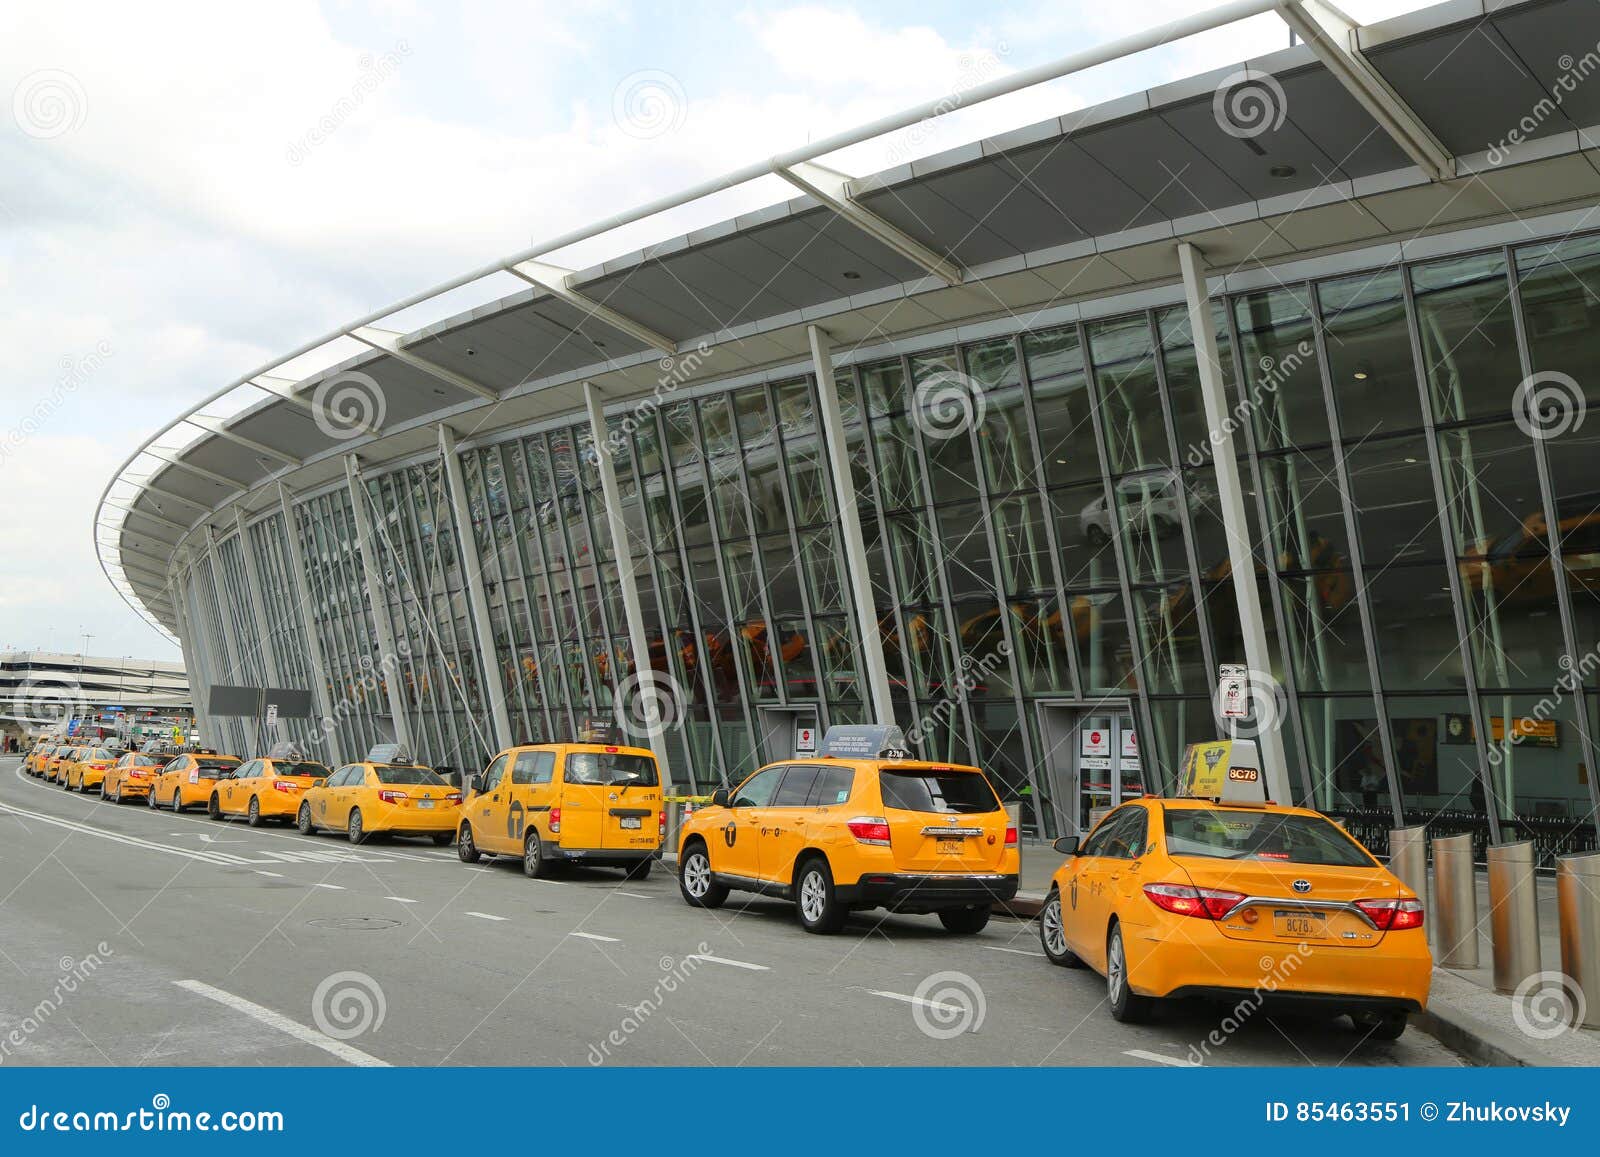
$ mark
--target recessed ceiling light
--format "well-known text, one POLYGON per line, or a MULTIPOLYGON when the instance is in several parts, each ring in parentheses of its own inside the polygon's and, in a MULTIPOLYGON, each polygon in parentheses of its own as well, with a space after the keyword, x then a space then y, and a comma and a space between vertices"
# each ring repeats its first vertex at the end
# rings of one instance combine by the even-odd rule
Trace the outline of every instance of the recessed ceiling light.
POLYGON ((1404 459, 1404 463, 1411 464, 1415 464, 1418 460, 1413 457, 1408 457, 1404 459))
POLYGON ((1269 171, 1272 177, 1280 179, 1286 179, 1297 175, 1297 170, 1295 166, 1285 164, 1272 166, 1269 171))
POLYGON ((861 278, 861 274, 857 271, 851 270, 847 270, 842 273, 842 278, 849 280, 858 280, 861 278))
POLYGON ((1368 374, 1364 371, 1356 371, 1353 376, 1356 381, 1364 381, 1368 379, 1368 374))

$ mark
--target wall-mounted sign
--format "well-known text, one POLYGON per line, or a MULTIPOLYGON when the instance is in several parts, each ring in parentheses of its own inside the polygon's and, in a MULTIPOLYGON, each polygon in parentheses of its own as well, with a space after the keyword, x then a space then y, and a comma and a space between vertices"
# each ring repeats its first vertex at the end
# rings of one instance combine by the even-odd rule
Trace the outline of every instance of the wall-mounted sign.
MULTIPOLYGON (((1520 717, 1513 720, 1511 743, 1515 745, 1527 745, 1551 748, 1559 748, 1560 742, 1557 722, 1552 719, 1539 719, 1531 717, 1520 717)), ((1491 739, 1496 743, 1504 743, 1505 735, 1504 717, 1490 716, 1491 739)))
POLYGON ((1110 755, 1110 730, 1105 728, 1095 728, 1085 727, 1080 734, 1080 755, 1086 757, 1101 757, 1110 755))
POLYGON ((808 726, 796 728, 795 739, 795 750, 797 755, 812 755, 816 753, 817 747, 817 736, 816 729, 808 726))

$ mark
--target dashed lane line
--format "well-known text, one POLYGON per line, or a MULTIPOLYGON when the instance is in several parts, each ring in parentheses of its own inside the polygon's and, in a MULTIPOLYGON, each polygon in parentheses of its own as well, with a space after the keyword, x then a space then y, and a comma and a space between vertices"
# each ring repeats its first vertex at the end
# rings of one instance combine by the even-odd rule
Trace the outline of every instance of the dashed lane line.
POLYGON ((769 966, 706 954, 688 954, 685 959, 696 960, 754 971, 771 971, 769 966))
POLYGON ((993 945, 984 945, 983 947, 988 950, 1007 953, 1040 958, 1045 958, 1045 954, 1040 952, 993 945))
POLYGON ((1185 1059, 1172 1057, 1141 1049, 1124 1050, 1124 1055, 1173 1067, 1199 1067, 1196 1062, 1185 1059))
POLYGON ((415 899, 397 896, 387 896, 385 898, 391 901, 404 904, 414 904, 420 902, 415 899))
POLYGON ((491 921, 502 922, 506 920, 506 917, 482 912, 468 910, 464 914, 468 916, 491 921))
POLYGON ((568 934, 569 936, 586 939, 593 941, 609 943, 619 943, 619 938, 586 932, 576 931, 568 934))
POLYGON ((960 1013, 966 1011, 960 1005, 930 1000, 916 996, 883 990, 867 990, 870 994, 932 1009, 943 1011, 960 1013))
POLYGON ((195 979, 172 981, 176 986, 225 1006, 294 1038, 328 1053, 352 1065, 363 1067, 389 1067, 388 1063, 352 1046, 249 1000, 195 979))

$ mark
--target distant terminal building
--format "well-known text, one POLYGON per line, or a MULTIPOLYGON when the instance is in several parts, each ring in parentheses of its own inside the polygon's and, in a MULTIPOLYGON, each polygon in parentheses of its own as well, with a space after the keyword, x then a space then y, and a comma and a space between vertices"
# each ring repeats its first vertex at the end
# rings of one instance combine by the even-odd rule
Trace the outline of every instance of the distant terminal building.
POLYGON ((192 699, 187 675, 181 663, 126 657, 103 657, 35 651, 0 652, 0 740, 21 742, 42 734, 83 733, 94 737, 160 735, 171 736, 175 728, 187 733, 193 726, 192 699))

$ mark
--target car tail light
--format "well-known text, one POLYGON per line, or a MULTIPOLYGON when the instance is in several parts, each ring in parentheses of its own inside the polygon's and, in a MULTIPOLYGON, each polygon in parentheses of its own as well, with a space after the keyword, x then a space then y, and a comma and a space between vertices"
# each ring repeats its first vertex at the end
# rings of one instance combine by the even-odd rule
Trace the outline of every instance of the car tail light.
POLYGON ((463 798, 460 793, 449 793, 444 797, 447 804, 453 805, 457 805, 461 804, 463 798))
POLYGON ((1396 899, 1371 899, 1355 901, 1355 906, 1372 921, 1379 931, 1412 929, 1422 927, 1424 922, 1424 912, 1421 900, 1414 898, 1396 899))
POLYGON ((1005 836, 1005 844, 1008 846, 1015 846, 1018 842, 1018 831, 1016 827, 1007 825, 1005 836))
POLYGON ((407 792, 391 790, 379 790, 377 794, 380 801, 393 804, 400 803, 408 798, 407 792))
POLYGON ((1246 897, 1238 892, 1201 888, 1180 884, 1156 883, 1143 886, 1144 893, 1157 907, 1175 914, 1213 920, 1222 918, 1246 897))
POLYGON ((559 806, 555 806, 550 809, 549 814, 549 829, 552 834, 559 834, 561 825, 561 810, 559 806))
POLYGON ((146 778, 146 774, 144 771, 135 769, 130 769, 127 774, 130 779, 142 780, 146 778))
POLYGON ((274 780, 273 785, 275 790, 286 793, 296 791, 301 786, 293 781, 285 780, 274 780))
POLYGON ((658 831, 664 832, 667 825, 667 818, 666 811, 664 810, 658 812, 658 831))
POLYGON ((890 845, 890 830, 887 820, 882 817, 858 817, 847 821, 847 827, 858 842, 871 845, 886 846, 890 845))

